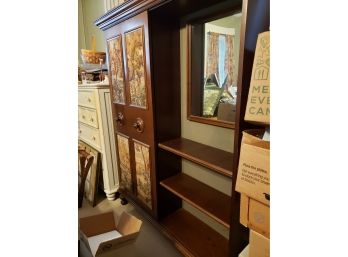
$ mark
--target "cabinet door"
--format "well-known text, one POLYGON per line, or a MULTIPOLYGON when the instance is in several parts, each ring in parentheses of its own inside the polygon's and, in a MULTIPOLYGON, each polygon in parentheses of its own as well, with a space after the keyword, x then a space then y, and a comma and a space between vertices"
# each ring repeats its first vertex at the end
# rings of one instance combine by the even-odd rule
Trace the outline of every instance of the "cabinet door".
POLYGON ((153 200, 155 180, 154 141, 152 93, 150 68, 148 30, 148 22, 147 11, 136 16, 105 31, 107 40, 109 64, 109 72, 112 96, 114 123, 117 136, 116 139, 118 150, 120 186, 122 192, 132 196, 139 202, 148 208, 152 210, 154 205, 153 200))

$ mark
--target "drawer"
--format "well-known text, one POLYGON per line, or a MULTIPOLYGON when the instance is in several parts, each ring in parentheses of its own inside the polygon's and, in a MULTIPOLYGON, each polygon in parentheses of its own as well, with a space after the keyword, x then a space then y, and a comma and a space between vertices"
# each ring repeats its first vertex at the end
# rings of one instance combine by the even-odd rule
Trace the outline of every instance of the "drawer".
POLYGON ((97 149, 98 150, 102 149, 101 148, 100 139, 99 130, 89 126, 82 123, 79 123, 79 138, 97 149))
POLYGON ((79 121, 83 123, 87 124, 96 128, 98 128, 98 126, 97 113, 95 109, 90 109, 84 108, 79 106, 78 109, 79 117, 79 121))
POLYGON ((78 93, 78 103, 81 107, 82 106, 93 108, 96 108, 96 101, 94 91, 87 91, 79 90, 78 93))

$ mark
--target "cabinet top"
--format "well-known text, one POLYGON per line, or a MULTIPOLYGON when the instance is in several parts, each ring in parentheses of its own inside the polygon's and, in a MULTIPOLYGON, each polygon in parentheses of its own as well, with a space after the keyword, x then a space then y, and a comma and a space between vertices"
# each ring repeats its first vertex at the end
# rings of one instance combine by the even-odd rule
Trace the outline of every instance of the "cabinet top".
POLYGON ((102 16, 97 19, 94 23, 95 25, 104 31, 109 28, 119 23, 140 13, 152 7, 165 1, 166 0, 129 0, 127 1, 126 1, 122 4, 110 10, 102 16))
POLYGON ((117 24, 122 22, 144 11, 149 10, 154 10, 159 7, 166 6, 170 5, 170 8, 164 8, 166 11, 179 17, 183 16, 196 11, 202 9, 209 7, 216 4, 220 4, 224 2, 237 6, 242 4, 242 0, 184 0, 186 1, 178 0, 129 0, 116 7, 110 10, 102 16, 97 19, 94 23, 100 29, 104 31, 112 27, 117 24))

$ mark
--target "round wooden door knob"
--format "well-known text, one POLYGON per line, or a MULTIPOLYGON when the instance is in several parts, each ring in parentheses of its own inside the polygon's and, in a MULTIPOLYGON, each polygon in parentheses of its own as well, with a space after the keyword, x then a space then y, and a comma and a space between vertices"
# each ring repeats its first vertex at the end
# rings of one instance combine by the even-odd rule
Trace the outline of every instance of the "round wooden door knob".
POLYGON ((120 125, 122 125, 124 120, 124 116, 120 111, 117 115, 116 120, 115 118, 116 122, 120 125))
POLYGON ((137 121, 133 123, 133 127, 138 131, 136 132, 142 133, 144 130, 144 122, 141 118, 137 118, 136 120, 137 121))

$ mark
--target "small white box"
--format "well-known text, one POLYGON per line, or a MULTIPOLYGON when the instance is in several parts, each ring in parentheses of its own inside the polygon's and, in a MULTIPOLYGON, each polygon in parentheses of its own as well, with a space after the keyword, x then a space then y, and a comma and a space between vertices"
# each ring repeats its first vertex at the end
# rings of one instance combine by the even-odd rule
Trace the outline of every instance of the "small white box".
POLYGON ((249 257, 249 245, 247 245, 244 249, 239 255, 238 257, 249 257))

